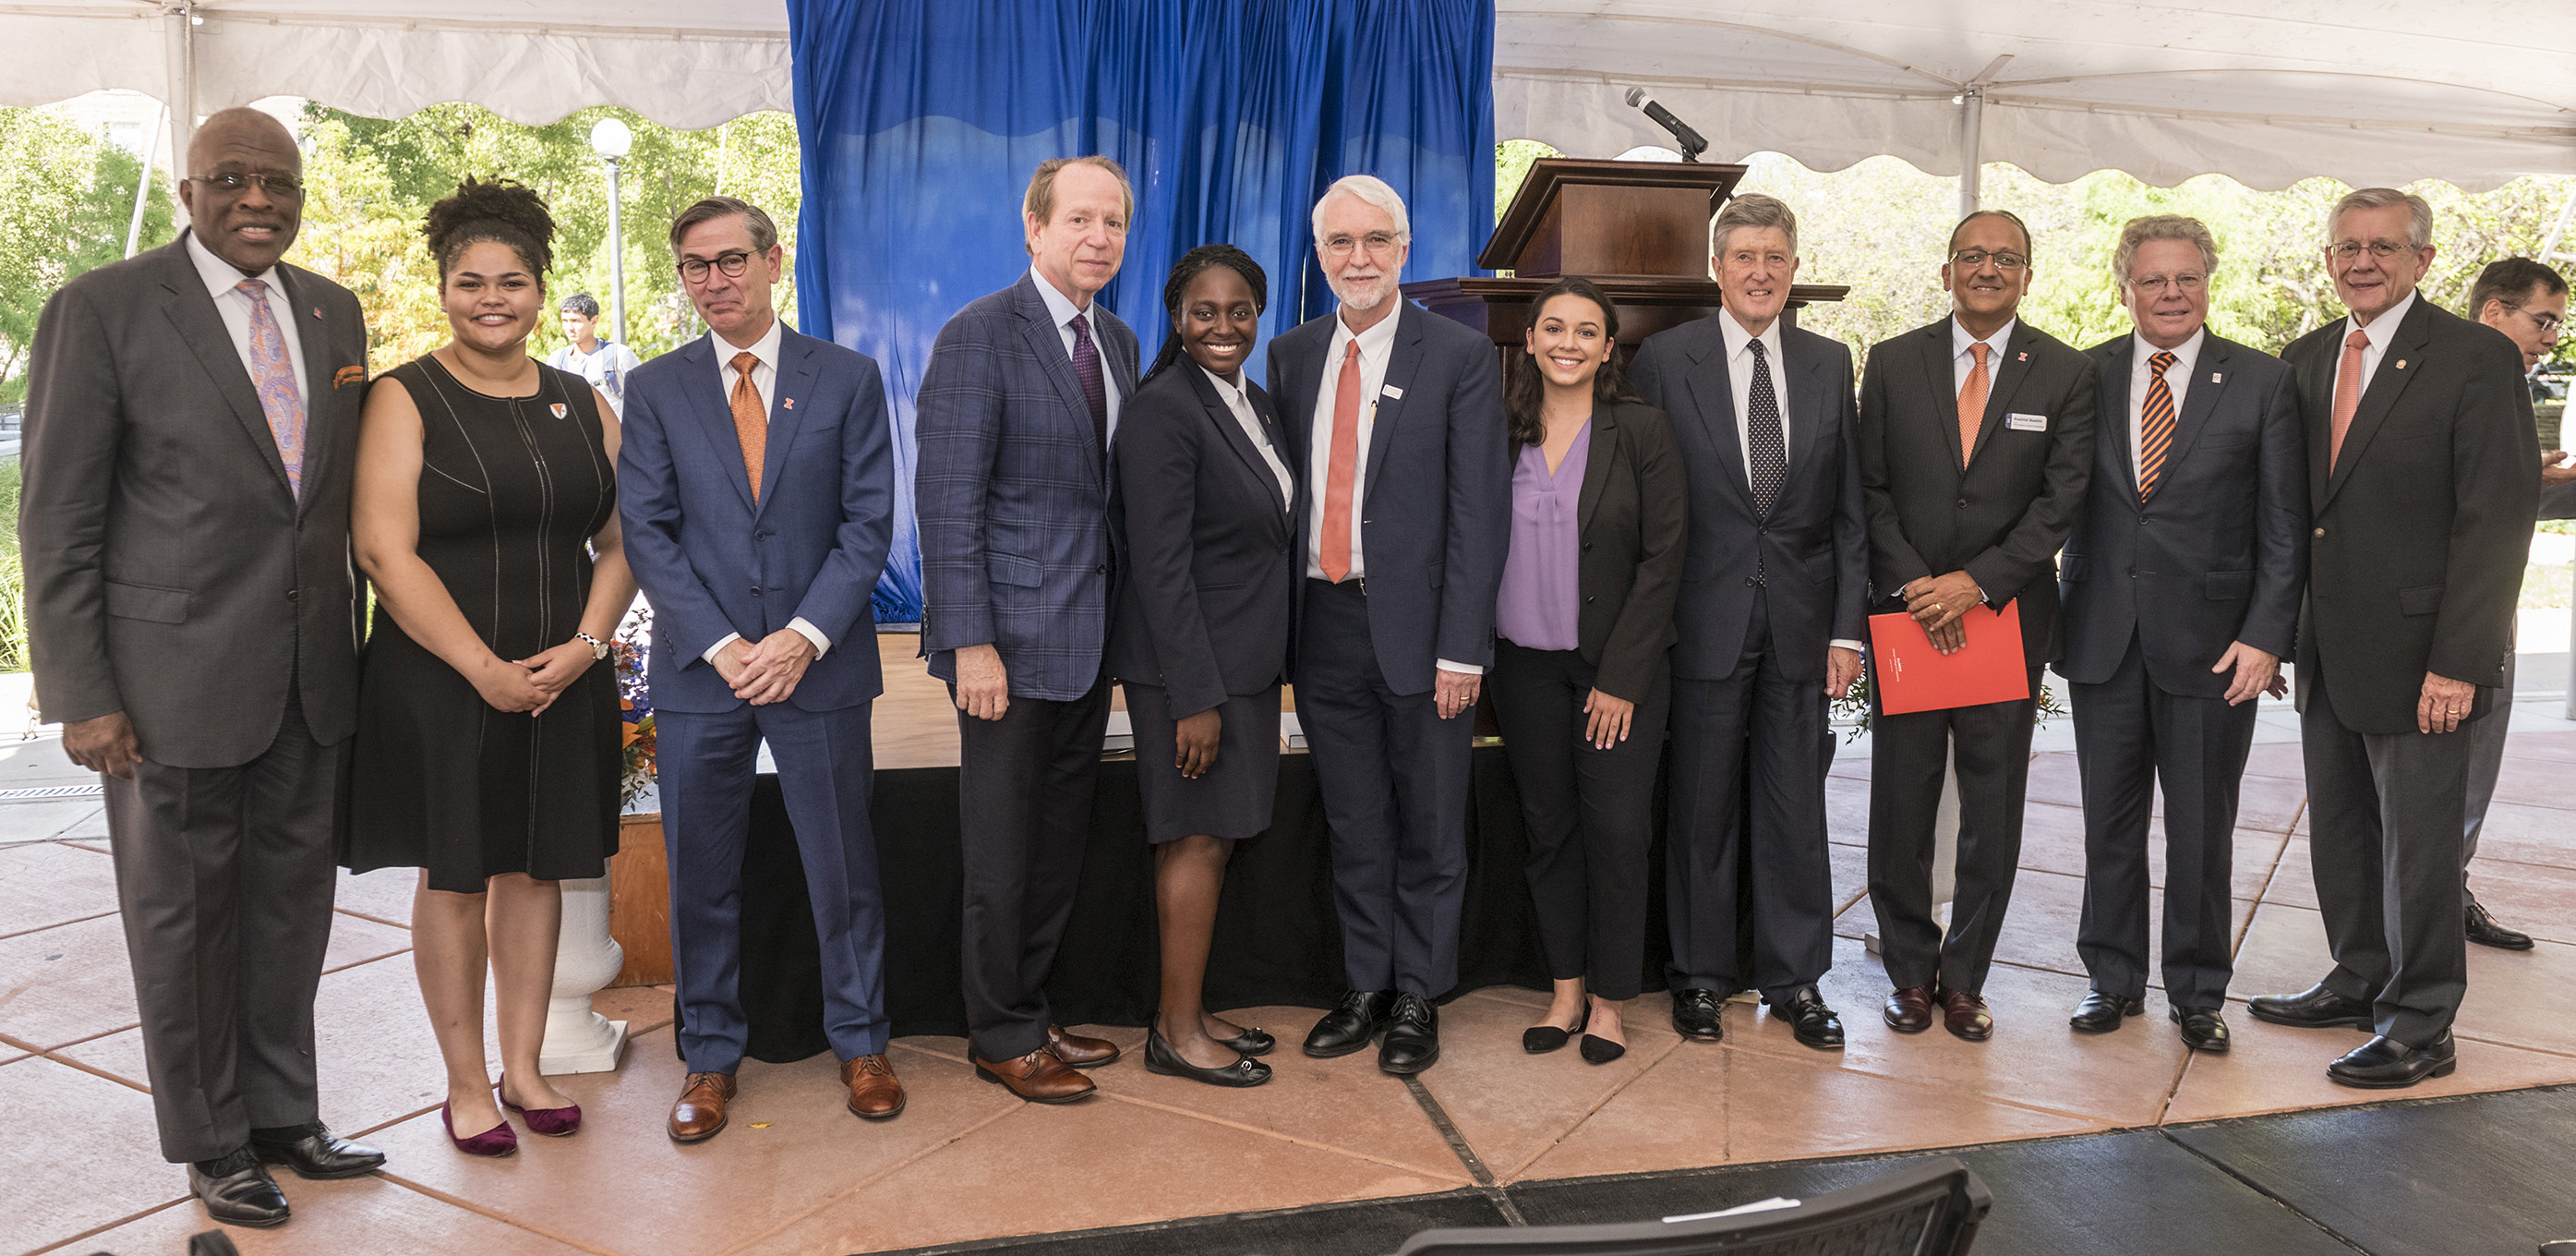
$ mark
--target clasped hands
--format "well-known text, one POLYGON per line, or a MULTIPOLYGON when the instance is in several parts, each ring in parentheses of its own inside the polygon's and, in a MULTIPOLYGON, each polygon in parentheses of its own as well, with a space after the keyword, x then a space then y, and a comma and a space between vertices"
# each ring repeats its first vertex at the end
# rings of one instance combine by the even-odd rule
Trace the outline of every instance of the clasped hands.
POLYGON ((1935 649, 1946 656, 1965 648, 1965 629, 1961 621, 1967 610, 1982 603, 1983 597, 1977 582, 1965 571, 1955 571, 1945 575, 1919 578, 1909 582, 1898 591, 1906 600, 1906 610, 1925 631, 1935 649))
POLYGON ((736 639, 717 652, 713 665, 737 697, 754 706, 778 703, 790 696, 817 655, 814 643, 794 627, 777 630, 755 645, 745 639, 736 639))
POLYGON ((499 711, 540 716, 596 659, 591 645, 576 639, 546 650, 526 659, 512 660, 489 657, 477 674, 469 678, 485 702, 499 711))

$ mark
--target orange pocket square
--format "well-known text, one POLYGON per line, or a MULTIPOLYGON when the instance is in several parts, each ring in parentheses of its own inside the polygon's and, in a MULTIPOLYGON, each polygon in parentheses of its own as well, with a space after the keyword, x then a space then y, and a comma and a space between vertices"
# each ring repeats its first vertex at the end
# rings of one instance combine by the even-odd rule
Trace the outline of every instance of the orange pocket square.
POLYGON ((333 387, 337 388, 350 386, 354 384, 361 385, 367 382, 367 375, 365 367, 358 365, 340 367, 333 378, 333 387))

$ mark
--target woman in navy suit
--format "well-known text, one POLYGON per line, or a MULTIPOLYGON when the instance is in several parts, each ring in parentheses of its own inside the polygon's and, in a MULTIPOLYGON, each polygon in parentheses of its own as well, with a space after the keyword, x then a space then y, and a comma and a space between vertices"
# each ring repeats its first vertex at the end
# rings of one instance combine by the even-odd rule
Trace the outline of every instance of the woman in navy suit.
POLYGON ((1202 986, 1224 872, 1234 841, 1262 833, 1271 823, 1279 748, 1280 685, 1288 650, 1295 481, 1281 452, 1278 419, 1266 392, 1243 376, 1265 300, 1266 276, 1250 256, 1227 244, 1194 248, 1175 265, 1164 291, 1172 328, 1151 370, 1120 415, 1110 516, 1122 574, 1109 637, 1108 671, 1124 685, 1149 841, 1154 844, 1162 964, 1160 1010, 1144 1050, 1148 1070, 1230 1087, 1268 1081, 1270 1068, 1255 1058, 1276 1046, 1272 1036, 1209 1016, 1203 1008, 1202 986))

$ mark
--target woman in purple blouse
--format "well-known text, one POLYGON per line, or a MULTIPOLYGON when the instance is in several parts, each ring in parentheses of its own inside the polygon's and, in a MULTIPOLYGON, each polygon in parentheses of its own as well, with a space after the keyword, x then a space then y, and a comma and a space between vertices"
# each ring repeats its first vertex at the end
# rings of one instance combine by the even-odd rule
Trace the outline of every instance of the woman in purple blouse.
POLYGON ((1617 355, 1618 311, 1592 282, 1569 276, 1544 289, 1533 301, 1525 355, 1513 364, 1505 401, 1516 455, 1510 549, 1499 592, 1496 659, 1489 685, 1528 830, 1527 872, 1553 986, 1553 1004, 1522 1041, 1530 1053, 1554 1051, 1579 1033, 1585 1061, 1606 1064, 1625 1052, 1619 1005, 1639 994, 1643 976, 1651 797, 1668 713, 1673 616, 1687 528, 1684 474, 1666 415, 1629 395, 1617 355))

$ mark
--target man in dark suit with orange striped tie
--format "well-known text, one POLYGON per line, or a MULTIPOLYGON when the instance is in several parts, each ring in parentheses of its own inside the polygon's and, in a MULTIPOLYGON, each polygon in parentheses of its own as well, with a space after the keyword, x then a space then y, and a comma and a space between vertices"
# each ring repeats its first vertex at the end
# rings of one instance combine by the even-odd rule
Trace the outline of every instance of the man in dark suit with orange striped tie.
POLYGON ((2208 286, 2218 255, 2207 227, 2192 218, 2154 215, 2124 225, 2112 264, 2135 331, 2089 350, 2096 364, 2100 415, 2092 482, 2060 565, 2067 649, 2056 669, 2071 682, 2086 831, 2086 891, 2077 944, 2093 985, 2069 1021, 2077 1032, 2110 1032, 2143 1011, 2149 967, 2149 826, 2157 787, 2164 793, 2166 862, 2161 969, 2170 1015, 2190 1049, 2223 1053, 2230 1042, 2222 1014, 2232 968, 2231 853, 2240 782, 2255 732, 2256 698, 2281 688, 2278 662, 2292 647, 2307 555, 2305 463, 2293 375, 2279 360, 2207 331, 2208 286))

